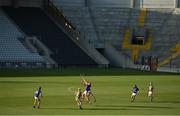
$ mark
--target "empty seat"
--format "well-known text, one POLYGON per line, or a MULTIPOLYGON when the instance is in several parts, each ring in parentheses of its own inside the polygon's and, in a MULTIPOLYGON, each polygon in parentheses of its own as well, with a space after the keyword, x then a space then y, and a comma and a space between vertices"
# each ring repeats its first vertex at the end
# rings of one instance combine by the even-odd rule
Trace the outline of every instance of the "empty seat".
POLYGON ((0 45, 0 62, 44 62, 43 58, 36 53, 30 53, 30 52, 18 39, 19 37, 23 37, 23 35, 15 28, 17 27, 13 25, 2 11, 1 9, 0 12, 0 45))

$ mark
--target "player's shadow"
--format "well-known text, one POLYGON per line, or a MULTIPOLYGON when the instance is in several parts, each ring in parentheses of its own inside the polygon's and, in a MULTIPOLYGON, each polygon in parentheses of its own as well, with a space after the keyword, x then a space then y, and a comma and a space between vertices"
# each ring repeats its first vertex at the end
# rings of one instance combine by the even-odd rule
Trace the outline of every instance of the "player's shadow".
MULTIPOLYGON (((123 108, 115 108, 101 107, 97 107, 93 108, 84 108, 81 110, 135 110, 137 109, 123 108)), ((44 107, 40 109, 44 110, 42 109, 47 110, 45 109, 52 110, 80 110, 77 108, 62 108, 58 107, 60 108, 56 107, 44 107)))
POLYGON ((171 107, 163 106, 165 107, 159 106, 147 106, 135 105, 137 106, 129 105, 94 105, 97 107, 112 107, 121 108, 125 109, 125 108, 129 109, 133 109, 134 111, 134 108, 143 109, 151 109, 153 108, 158 109, 156 108, 165 109, 175 109, 175 107, 171 107))
POLYGON ((84 108, 84 110, 103 110, 101 111, 108 110, 115 110, 113 111, 118 110, 136 110, 138 109, 126 108, 119 108, 121 107, 117 108, 119 107, 114 108, 110 108, 106 107, 108 108, 102 107, 96 107, 94 108, 84 108))
POLYGON ((47 110, 45 109, 52 110, 80 110, 77 108, 68 108, 56 107, 43 107, 39 109, 44 109, 47 110))
POLYGON ((180 101, 155 101, 155 103, 168 103, 179 104, 180 102, 180 101))
POLYGON ((156 101, 150 102, 144 101, 140 101, 138 102, 145 103, 166 103, 179 104, 180 102, 180 101, 156 101))

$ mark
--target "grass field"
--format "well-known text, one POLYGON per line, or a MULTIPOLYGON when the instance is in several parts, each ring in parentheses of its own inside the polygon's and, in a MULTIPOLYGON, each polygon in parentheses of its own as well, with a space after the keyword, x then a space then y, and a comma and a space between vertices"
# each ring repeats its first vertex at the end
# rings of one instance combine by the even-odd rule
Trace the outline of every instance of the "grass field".
POLYGON ((64 76, 41 76, 36 77, 35 75, 32 77, 16 77, 0 76, 0 115, 22 115, 20 114, 27 115, 48 115, 48 114, 52 115, 56 114, 57 115, 112 115, 162 115, 180 115, 180 75, 138 75, 134 76, 124 75, 119 75, 111 76, 110 74, 107 76, 95 76, 96 74, 93 76, 89 76, 85 77, 92 82, 92 90, 96 97, 97 102, 92 104, 83 103, 83 110, 79 110, 76 106, 74 99, 74 96, 70 89, 75 89, 79 87, 84 88, 80 83, 81 79, 78 75, 64 76), (38 86, 42 86, 43 95, 41 109, 32 109, 33 99, 33 95, 38 86), (155 86, 155 98, 153 103, 149 103, 147 96, 147 89, 149 81, 153 82, 155 86), (132 87, 135 83, 139 86, 140 91, 134 103, 131 103, 130 100, 131 91, 132 87))

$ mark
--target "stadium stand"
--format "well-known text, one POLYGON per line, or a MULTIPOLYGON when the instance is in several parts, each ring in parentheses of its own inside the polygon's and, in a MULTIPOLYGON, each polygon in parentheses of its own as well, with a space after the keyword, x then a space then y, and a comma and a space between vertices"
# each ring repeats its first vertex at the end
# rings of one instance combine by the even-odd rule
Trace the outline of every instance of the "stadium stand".
POLYGON ((78 31, 79 30, 82 36, 83 35, 85 38, 87 40, 92 44, 95 44, 93 45, 97 46, 99 45, 95 45, 99 43, 99 39, 97 37, 93 24, 91 18, 91 16, 87 7, 64 7, 62 8, 63 10, 63 14, 70 20, 72 24, 74 24, 78 31))
MULTIPOLYGON (((178 21, 179 17, 179 15, 173 14, 177 11, 172 9, 171 9, 162 10, 165 11, 162 14, 165 18, 159 27, 160 28, 156 30, 156 28, 155 27, 151 28, 154 29, 153 34, 153 43, 152 50, 153 54, 157 55, 159 58, 159 62, 163 61, 167 57, 172 54, 169 54, 168 50, 175 46, 179 41, 179 36, 180 32, 178 31, 180 26, 178 21)), ((160 14, 159 16, 161 16, 160 14)), ((168 61, 167 63, 169 63, 168 61)))
MULTIPOLYGON (((149 47, 148 46, 148 51, 143 49, 138 52, 136 51, 137 55, 138 54, 136 63, 141 63, 141 58, 144 56, 150 56, 157 57, 159 63, 163 61, 165 59, 171 55, 167 52, 167 51, 177 43, 179 39, 178 40, 179 31, 178 33, 179 27, 178 23, 177 21, 179 16, 174 14, 175 13, 179 13, 175 9, 171 8, 158 8, 136 9, 127 8, 111 7, 95 7, 91 6, 90 8, 92 12, 93 18, 90 20, 94 20, 96 26, 95 27, 99 35, 100 35, 98 39, 103 40, 103 42, 105 42, 109 41, 121 52, 125 55, 131 57, 132 57, 133 52, 132 54, 131 51, 124 49, 120 49, 122 44, 125 33, 125 30, 129 28, 136 28, 140 26, 144 28, 150 32, 151 39, 151 43, 149 47)), ((72 21, 73 25, 74 23, 77 27, 81 25, 81 21, 87 16, 85 15, 81 15, 82 12, 86 12, 86 14, 89 14, 87 9, 82 6, 74 7, 73 5, 71 6, 65 6, 61 5, 65 15, 72 21), (74 10, 69 10, 69 9, 73 9, 74 10), (80 14, 80 10, 81 8, 81 12, 80 14)), ((176 61, 176 58, 172 59, 176 61)), ((82 28, 82 29, 86 26, 80 28, 82 28)), ((128 42, 130 41, 129 39, 128 42)))
POLYGON ((61 27, 53 20, 49 12, 38 8, 15 8, 3 7, 4 11, 9 15, 28 36, 35 36, 50 49, 52 58, 59 64, 66 65, 66 64, 79 65, 96 65, 98 60, 97 56, 105 56, 106 58, 99 59, 99 61, 103 59, 107 62, 106 57, 114 65, 119 63, 118 67, 125 66, 123 63, 128 62, 130 67, 134 67, 131 62, 141 66, 143 57, 151 57, 158 60, 157 62, 159 67, 179 67, 179 51, 179 47, 180 24, 178 20, 180 19, 180 12, 178 7, 179 3, 166 0, 158 0, 156 5, 150 1, 146 0, 142 3, 134 0, 121 1, 117 3, 116 0, 109 1, 105 0, 100 1, 92 0, 93 1, 79 0, 75 1, 71 0, 46 0, 54 5, 52 10, 63 13, 59 15, 64 18, 60 23, 68 27, 61 27), (142 41, 143 45, 137 45, 133 43, 133 38, 142 35, 146 38, 142 41), (96 49, 100 51, 101 54, 98 53, 92 54, 96 49), (90 45, 94 45, 87 48, 85 48, 90 45), (72 54, 72 48, 74 51, 72 54), (73 40, 78 40, 77 42, 73 40), (66 46, 70 45, 70 47, 66 46), (77 57, 81 56, 81 58, 77 57))
POLYGON ((119 38, 122 37, 123 31, 123 29, 127 27, 128 26, 129 16, 131 9, 116 8, 112 8, 100 7, 102 8, 97 7, 93 7, 87 8, 89 7, 72 5, 71 6, 63 5, 57 0, 55 0, 55 4, 57 5, 60 10, 61 8, 64 14, 84 35, 86 39, 89 39, 95 44, 102 42, 104 43, 106 41, 110 41, 119 46, 119 38), (91 16, 92 14, 92 18, 91 16))
MULTIPOLYGON (((147 12, 144 23, 144 27, 152 32, 153 38, 152 48, 148 53, 147 51, 140 53, 139 58, 144 55, 147 56, 153 55, 154 56, 160 57, 159 61, 160 61, 166 57, 167 57, 167 50, 178 41, 178 36, 174 37, 174 36, 178 34, 173 30, 178 30, 178 27, 173 26, 174 23, 166 23, 170 21, 172 22, 176 22, 178 20, 176 19, 171 19, 175 16, 172 16, 172 14, 174 10, 172 9, 147 9, 147 12), (173 28, 169 29, 167 25, 167 24, 172 25, 171 27, 173 28), (168 32, 169 34, 171 31, 171 35, 167 36, 168 32), (166 34, 166 31, 164 34, 164 30, 168 30, 166 34), (159 51, 159 46, 160 48, 161 51, 159 51), (175 28, 177 29, 172 29, 175 28), (171 38, 173 37, 174 39, 171 38), (172 42, 173 41, 175 42, 172 42)), ((98 8, 101 9, 99 14, 96 9, 95 13, 98 13, 97 16, 102 17, 104 18, 100 19, 98 23, 102 23, 107 19, 107 22, 105 22, 107 28, 109 26, 107 25, 109 22, 110 27, 114 29, 116 28, 114 25, 118 25, 118 22, 110 24, 111 21, 110 20, 115 20, 115 17, 111 16, 111 13, 113 16, 115 12, 114 10, 112 14, 111 11, 113 8, 98 8), (104 17, 103 17, 102 13, 105 13, 104 17), (111 19, 108 20, 108 17, 109 18, 111 19), (109 9, 111 10, 108 10, 109 9)), ((126 26, 137 27, 139 22, 138 21, 139 14, 141 13, 140 10, 133 9, 130 16, 127 14, 129 13, 125 14, 127 18, 129 16, 130 18, 129 24, 124 25, 126 26)), ((111 29, 105 28, 107 33, 108 30, 113 30, 111 29)), ((116 30, 120 30, 121 26, 117 27, 118 28, 120 28, 116 30)), ((107 38, 114 38, 114 37, 110 35, 111 36, 107 38)), ((122 18, 118 21, 123 21, 123 18, 122 18)), ((112 35, 116 35, 116 33, 112 33, 112 35)), ((119 37, 120 40, 121 38, 121 36, 117 36, 119 37)), ((114 16, 118 17, 117 14, 114 16)), ((118 9, 119 8, 114 8, 114 9, 118 9)), ((126 53, 128 53, 126 49, 126 53)), ((127 20, 128 19, 124 20, 127 21, 127 20)), ((94 7, 93 9, 95 9, 94 7)), ((177 17, 176 15, 175 17, 177 17)), ((120 41, 122 41, 121 39, 120 41)), ((112 40, 113 42, 113 39, 112 40)))
POLYGON ((24 37, 23 35, 16 27, 8 18, 3 12, 0 8, 0 10, 0 45, 0 60, 1 64, 7 65, 6 64, 6 63, 13 64, 18 64, 20 65, 22 63, 32 63, 30 64, 37 63, 43 63, 44 61, 44 60, 39 54, 34 52, 29 49, 27 49, 19 39, 24 37))
POLYGON ((109 41, 113 42, 113 44, 117 47, 121 41, 121 39, 124 33, 124 29, 126 29, 128 27, 131 9, 127 8, 122 8, 100 7, 92 7, 91 9, 94 17, 95 23, 97 26, 98 33, 100 34, 101 39, 105 41, 109 41))
POLYGON ((74 44, 72 40, 70 40, 68 36, 51 20, 42 9, 38 8, 23 7, 17 8, 7 7, 3 7, 4 10, 16 23, 27 35, 32 36, 36 35, 35 36, 39 37, 39 40, 43 42, 53 53, 51 56, 58 64, 63 65, 96 65, 96 62, 92 59, 86 54, 75 44, 74 44))

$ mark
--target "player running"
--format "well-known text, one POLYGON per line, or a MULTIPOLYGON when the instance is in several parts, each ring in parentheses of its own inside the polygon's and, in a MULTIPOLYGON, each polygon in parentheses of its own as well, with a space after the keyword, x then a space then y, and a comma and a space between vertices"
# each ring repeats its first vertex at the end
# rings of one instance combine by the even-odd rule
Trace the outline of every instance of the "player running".
POLYGON ((36 92, 35 91, 34 97, 34 101, 33 108, 36 108, 37 105, 37 108, 40 108, 40 104, 41 102, 40 98, 42 97, 42 93, 41 88, 40 86, 36 92))
POLYGON ((132 103, 134 101, 136 96, 139 91, 139 89, 136 84, 135 84, 132 90, 131 101, 132 103))
POLYGON ((93 96, 94 100, 95 103, 96 101, 96 100, 94 96, 91 91, 91 82, 87 81, 83 78, 82 83, 85 87, 85 92, 84 90, 82 97, 83 95, 83 99, 84 97, 88 103, 91 103, 90 98, 90 96, 93 96))
POLYGON ((148 97, 150 100, 151 103, 153 100, 154 95, 153 97, 154 89, 152 82, 149 83, 148 93, 148 97))
POLYGON ((82 93, 80 88, 79 87, 76 93, 75 91, 75 100, 80 110, 81 109, 82 109, 81 105, 82 107, 82 93))

